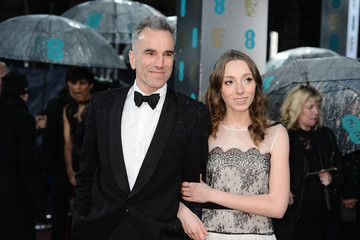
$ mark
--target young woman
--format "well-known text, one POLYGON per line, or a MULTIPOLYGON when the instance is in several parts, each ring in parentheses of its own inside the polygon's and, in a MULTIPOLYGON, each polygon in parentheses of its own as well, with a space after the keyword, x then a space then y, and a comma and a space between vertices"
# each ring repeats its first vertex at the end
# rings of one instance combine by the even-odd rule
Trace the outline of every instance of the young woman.
MULTIPOLYGON (((230 50, 222 55, 216 64, 210 77, 210 85, 206 95, 206 100, 210 109, 211 121, 211 135, 209 139, 209 152, 206 173, 206 181, 201 183, 187 182, 182 183, 181 192, 184 200, 202 203, 206 203, 202 213, 202 220, 208 233, 207 239, 275 239, 273 227, 271 218, 281 218, 286 210, 289 196, 289 166, 288 162, 289 146, 287 131, 282 125, 271 123, 265 116, 267 101, 262 92, 262 81, 258 70, 254 62, 245 54, 236 50, 230 50)), ((184 227, 189 236, 195 239, 203 239, 205 236, 196 235, 184 227)))

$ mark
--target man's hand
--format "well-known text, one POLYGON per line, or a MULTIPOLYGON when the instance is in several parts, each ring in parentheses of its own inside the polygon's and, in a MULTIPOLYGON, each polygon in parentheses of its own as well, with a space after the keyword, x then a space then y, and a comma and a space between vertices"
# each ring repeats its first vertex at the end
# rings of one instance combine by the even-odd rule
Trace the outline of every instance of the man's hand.
POLYGON ((209 235, 205 228, 202 222, 198 217, 197 215, 196 215, 182 203, 180 202, 179 208, 177 216, 180 220, 185 233, 192 239, 197 240, 205 240, 205 235, 209 235))

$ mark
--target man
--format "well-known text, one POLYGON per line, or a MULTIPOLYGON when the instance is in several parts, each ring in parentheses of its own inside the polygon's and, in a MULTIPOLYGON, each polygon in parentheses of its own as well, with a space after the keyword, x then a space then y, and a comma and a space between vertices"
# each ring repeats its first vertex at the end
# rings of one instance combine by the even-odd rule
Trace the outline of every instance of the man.
POLYGON ((35 234, 34 217, 41 221, 45 215, 45 207, 35 166, 35 120, 27 111, 26 101, 28 93, 28 84, 25 76, 17 72, 10 72, 3 78, 0 103, 0 214, 1 218, 0 223, 0 233, 2 239, 31 240, 35 240, 35 234))
MULTIPOLYGON (((136 72, 135 84, 129 88, 110 90, 94 95, 90 101, 82 159, 80 163, 80 170, 76 178, 76 196, 73 203, 74 211, 72 235, 73 239, 105 239, 109 240, 130 239, 134 240, 153 239, 185 239, 177 213, 180 201, 179 194, 181 181, 199 181, 200 169, 207 161, 209 116, 207 107, 203 104, 171 90, 166 83, 170 76, 173 68, 175 37, 173 28, 161 17, 145 18, 133 29, 133 49, 129 54, 131 66, 136 72), (140 101, 143 94, 145 102, 140 101)), ((199 206, 192 203, 185 203, 191 209, 200 210, 199 206)))

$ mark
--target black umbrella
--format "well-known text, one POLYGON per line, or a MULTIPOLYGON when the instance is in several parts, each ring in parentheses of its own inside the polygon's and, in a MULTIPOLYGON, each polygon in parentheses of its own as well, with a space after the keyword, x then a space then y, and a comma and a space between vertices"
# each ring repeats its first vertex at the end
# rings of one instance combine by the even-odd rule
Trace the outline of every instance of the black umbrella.
POLYGON ((322 108, 324 119, 323 125, 330 127, 336 135, 339 148, 343 153, 349 153, 360 148, 360 121, 359 117, 360 111, 360 62, 346 57, 338 56, 334 57, 311 59, 299 59, 263 75, 263 91, 269 101, 269 110, 270 118, 274 120, 279 120, 280 115, 279 111, 284 99, 292 88, 299 84, 309 84, 318 90, 323 97, 322 108))

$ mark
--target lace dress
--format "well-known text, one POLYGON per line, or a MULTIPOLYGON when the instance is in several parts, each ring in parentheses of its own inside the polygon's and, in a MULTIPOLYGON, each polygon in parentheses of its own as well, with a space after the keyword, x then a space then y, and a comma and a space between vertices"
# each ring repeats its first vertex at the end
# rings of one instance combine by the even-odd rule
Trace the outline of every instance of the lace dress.
MULTIPOLYGON (((267 129, 264 141, 257 147, 251 139, 247 129, 232 129, 220 124, 216 139, 210 136, 209 141, 209 156, 207 166, 206 182, 213 188, 228 192, 244 195, 257 195, 269 193, 270 152, 280 128, 284 127, 280 125, 273 126, 267 129)), ((208 204, 203 210, 202 219, 210 235, 207 239, 276 239, 274 234, 272 222, 271 218, 247 213, 236 210, 229 209, 218 205, 208 204)))

